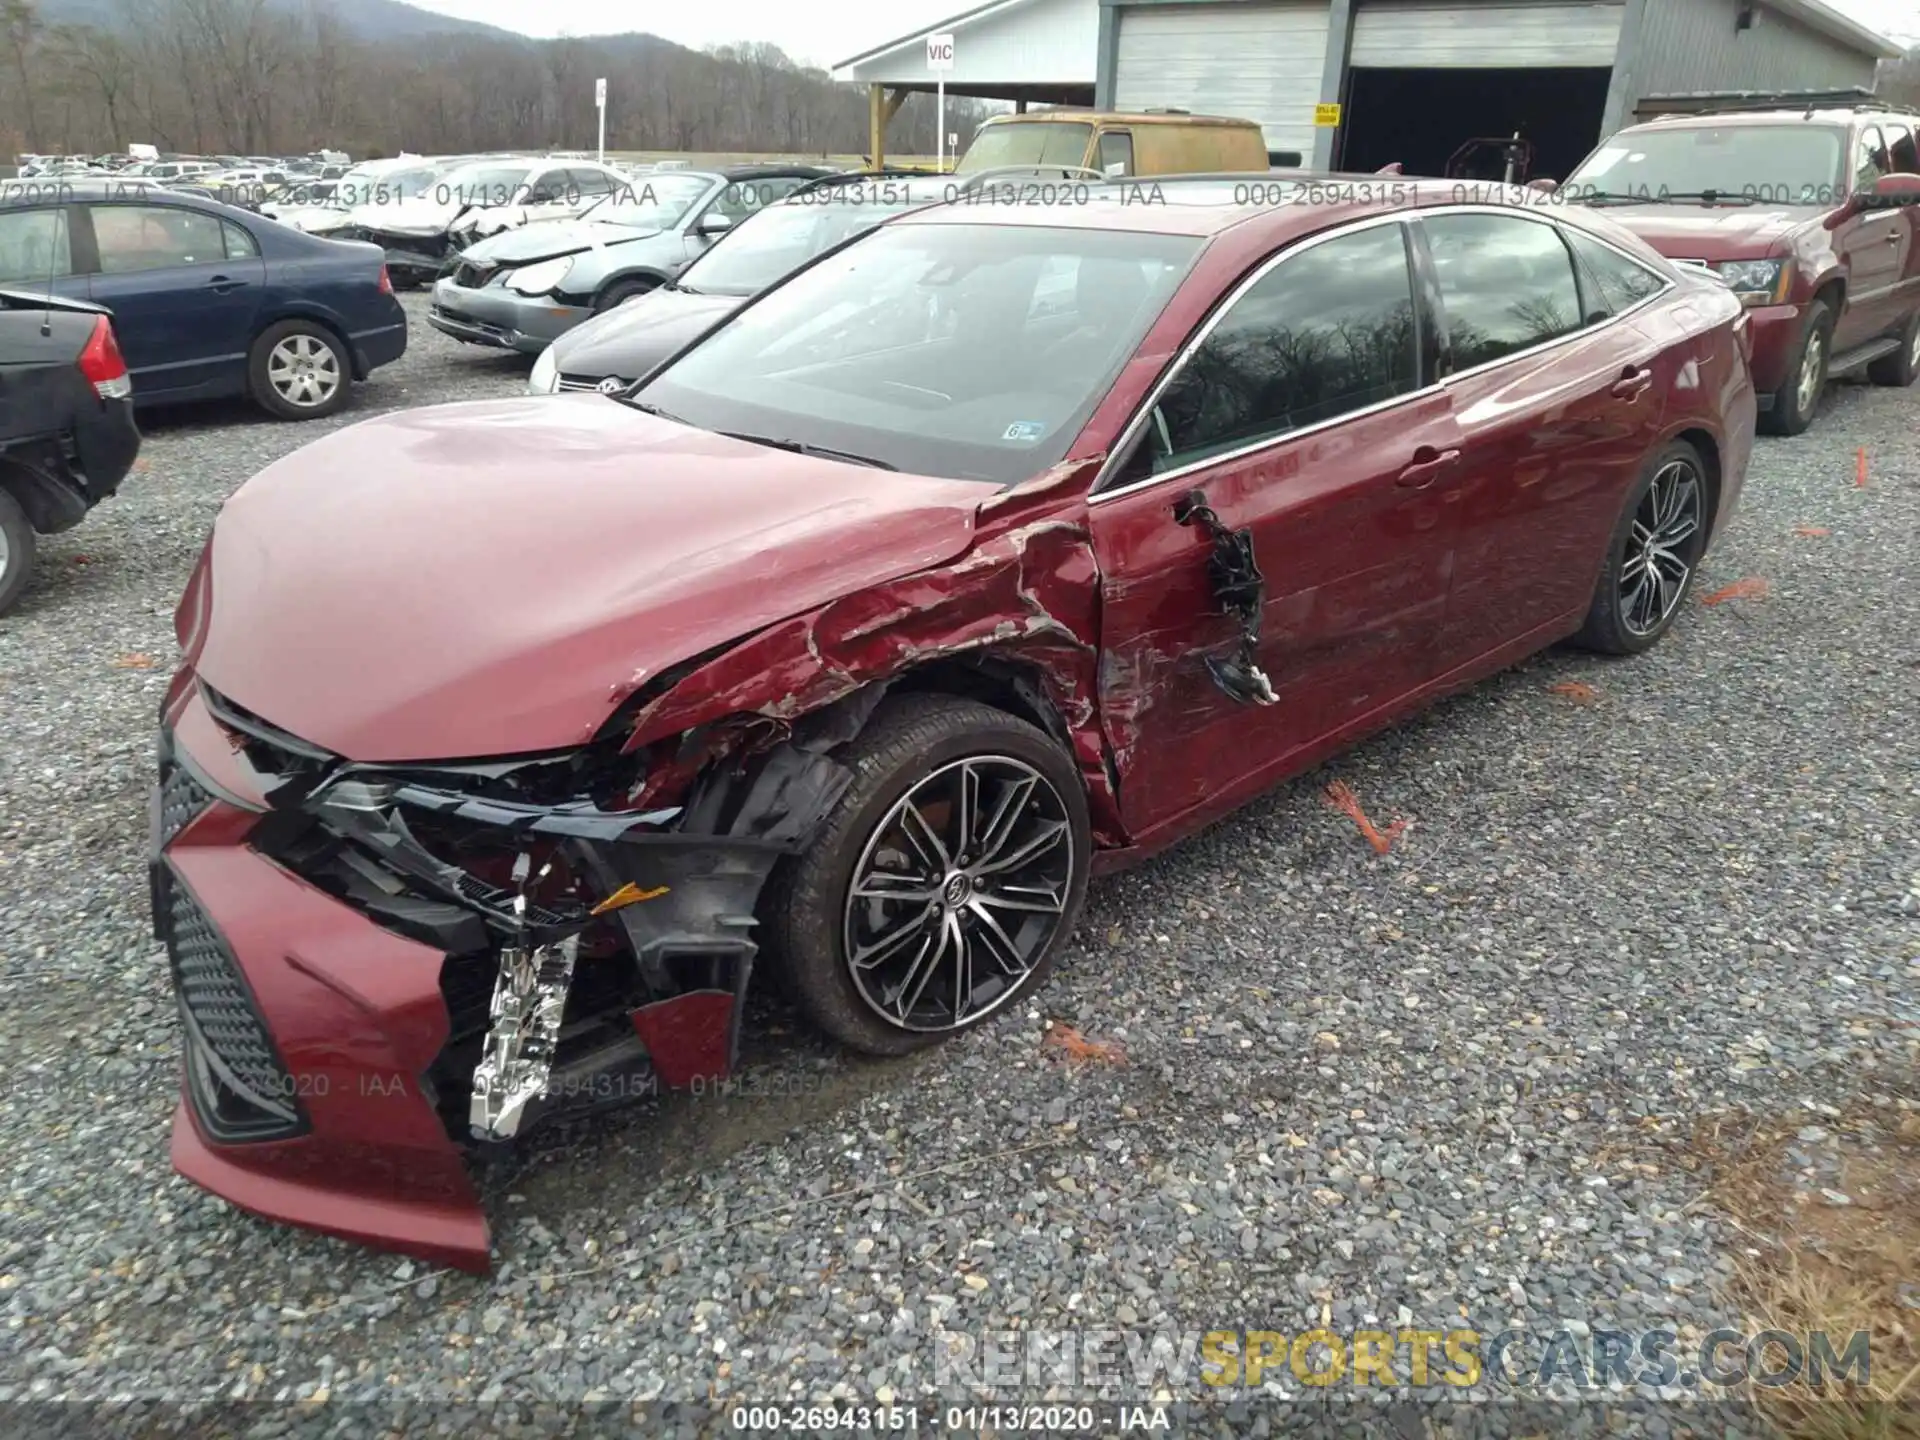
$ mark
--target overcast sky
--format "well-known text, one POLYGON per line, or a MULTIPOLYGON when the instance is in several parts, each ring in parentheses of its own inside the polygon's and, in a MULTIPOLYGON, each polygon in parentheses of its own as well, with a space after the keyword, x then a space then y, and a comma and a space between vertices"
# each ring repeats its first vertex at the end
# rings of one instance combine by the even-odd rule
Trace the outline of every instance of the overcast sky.
MULTIPOLYGON (((753 40, 770 41, 804 62, 828 65, 974 6, 979 0, 836 0, 810 5, 783 0, 539 0, 411 0, 425 8, 480 21, 539 37, 645 31, 693 47, 753 40)), ((1920 42, 1920 0, 1827 0, 1834 7, 1882 33, 1920 42)))

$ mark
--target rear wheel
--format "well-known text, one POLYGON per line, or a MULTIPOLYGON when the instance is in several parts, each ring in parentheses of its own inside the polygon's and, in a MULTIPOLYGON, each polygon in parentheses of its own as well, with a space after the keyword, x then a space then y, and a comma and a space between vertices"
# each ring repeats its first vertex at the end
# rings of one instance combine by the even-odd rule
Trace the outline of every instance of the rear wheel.
POLYGON ((657 287, 658 282, 648 279, 631 279, 616 282, 606 287, 595 299, 593 308, 595 313, 602 313, 612 309, 628 300, 647 293, 657 287))
POLYGON ((1677 441, 1656 452, 1630 496, 1609 544, 1607 559, 1584 626, 1574 638, 1575 643, 1607 654, 1636 654, 1651 648, 1670 628, 1689 589, 1704 547, 1710 518, 1704 466, 1693 446, 1677 441))
POLYGON ((1869 378, 1876 386, 1903 387, 1911 385, 1920 372, 1920 310, 1916 310, 1900 334, 1900 346, 1896 351, 1870 363, 1866 370, 1869 378))
POLYGON ((337 412, 346 402, 351 371, 344 345, 331 331, 315 322, 293 318, 268 327, 255 341, 250 353, 249 370, 252 395, 261 406, 280 418, 298 420, 321 418, 337 412))
POLYGON ((841 755, 857 777, 802 855, 789 862, 769 889, 769 918, 785 988, 822 1031, 869 1054, 903 1054, 972 1027, 1038 988, 1049 973, 1083 903, 1090 857, 1090 832, 1084 791, 1071 758, 1040 729, 987 705, 943 696, 909 695, 888 702, 841 755))
POLYGON ((1772 434, 1797 435, 1806 430, 1814 417, 1826 381, 1834 322, 1833 309, 1828 301, 1817 299, 1808 306, 1800 341, 1785 379, 1773 395, 1771 406, 1759 416, 1761 428, 1772 434))
POLYGON ((8 611, 24 589, 32 569, 36 551, 36 536, 24 512, 12 494, 0 487, 0 615, 8 611))

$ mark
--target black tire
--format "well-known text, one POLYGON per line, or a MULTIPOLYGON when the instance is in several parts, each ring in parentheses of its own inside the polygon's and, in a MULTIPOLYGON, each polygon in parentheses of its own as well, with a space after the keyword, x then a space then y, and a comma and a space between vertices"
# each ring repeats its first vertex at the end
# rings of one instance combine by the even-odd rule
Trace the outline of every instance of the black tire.
POLYGON ((1788 436, 1803 433, 1812 422, 1825 387, 1835 316, 1830 302, 1817 298, 1808 306, 1799 342, 1795 347, 1784 379, 1773 395, 1771 406, 1759 414, 1759 428, 1769 434, 1788 436), (1802 383, 1810 351, 1813 347, 1817 374, 1809 390, 1802 383))
POLYGON ((0 487, 0 614, 7 613, 24 589, 32 572, 36 548, 36 535, 24 512, 12 494, 0 487))
POLYGON ((1920 373, 1920 310, 1916 310, 1898 336, 1900 343, 1899 349, 1870 363, 1867 368, 1867 375, 1874 385, 1898 388, 1908 387, 1920 373))
POLYGON ((1628 497, 1609 542, 1606 558, 1584 626, 1572 639, 1575 645, 1607 654, 1624 655, 1639 654, 1655 645, 1673 625, 1691 588, 1710 529, 1712 497, 1703 460, 1692 445, 1676 440, 1652 455, 1628 497), (1683 543, 1670 548, 1686 573, 1676 576, 1673 567, 1664 562, 1652 568, 1643 561, 1648 551, 1638 532, 1647 525, 1643 507, 1657 516, 1660 499, 1648 500, 1657 482, 1666 483, 1674 466, 1682 467, 1692 486, 1693 528, 1683 543), (1651 623, 1639 603, 1648 592, 1639 572, 1655 568, 1660 578, 1653 601, 1660 609, 1651 623))
POLYGON ((649 292, 658 287, 659 282, 649 278, 633 278, 614 282, 607 286, 594 298, 593 311, 597 314, 611 310, 630 299, 649 292))
POLYGON ((767 890, 765 907, 771 964, 781 968, 780 986, 824 1033, 856 1050, 875 1055, 900 1055, 924 1048, 1008 1009, 1046 981, 1084 900, 1092 841, 1084 791, 1073 761, 1049 736, 1029 723, 981 703, 940 695, 905 695, 887 701, 839 757, 855 770, 854 782, 820 827, 805 853, 783 863, 767 890), (1058 811, 1072 845, 1060 890, 1065 898, 1051 933, 1044 935, 1025 974, 996 994, 989 988, 1001 977, 987 976, 990 999, 977 1014, 958 1004, 951 1007, 960 1022, 938 1028, 914 1028, 883 1017, 856 982, 847 955, 849 889, 869 846, 879 843, 898 804, 922 782, 932 782, 969 757, 989 766, 1009 760, 1032 771, 1052 792, 1035 788, 1017 810, 1036 814, 1035 800, 1058 811))
POLYGON ((254 342, 249 355, 250 392, 257 403, 275 417, 288 420, 309 420, 327 417, 339 411, 347 402, 352 379, 351 360, 343 342, 332 331, 315 321, 295 318, 278 322, 261 333, 254 342), (276 380, 282 360, 306 359, 315 368, 306 372, 318 387, 331 378, 331 387, 314 403, 304 403, 296 398, 303 391, 291 380, 285 390, 276 380), (282 347, 298 350, 299 354, 284 354, 282 347))

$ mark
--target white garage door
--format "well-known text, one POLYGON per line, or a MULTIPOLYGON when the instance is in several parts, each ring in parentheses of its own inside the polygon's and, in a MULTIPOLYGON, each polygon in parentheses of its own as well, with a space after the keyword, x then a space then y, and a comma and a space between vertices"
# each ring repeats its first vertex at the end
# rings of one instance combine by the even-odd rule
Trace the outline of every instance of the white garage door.
POLYGON ((1437 4, 1424 0, 1362 0, 1355 14, 1349 64, 1356 67, 1409 68, 1612 67, 1624 8, 1620 3, 1558 4, 1437 4))
POLYGON ((1327 42, 1328 10, 1324 0, 1289 0, 1285 3, 1198 3, 1120 8, 1113 107, 1124 112, 1167 107, 1255 120, 1261 125, 1268 148, 1312 152, 1314 107, 1318 100, 1327 42))

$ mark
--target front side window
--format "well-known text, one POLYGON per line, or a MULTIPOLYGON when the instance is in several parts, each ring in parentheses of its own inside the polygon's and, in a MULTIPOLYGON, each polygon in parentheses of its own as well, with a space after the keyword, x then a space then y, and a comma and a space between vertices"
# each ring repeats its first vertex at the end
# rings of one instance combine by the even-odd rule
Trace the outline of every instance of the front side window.
POLYGON ((1658 293, 1668 283, 1661 275, 1600 241, 1568 225, 1565 233, 1580 265, 1585 280, 1584 289, 1588 322, 1622 313, 1658 293))
POLYGON ((1329 238, 1282 260, 1238 298, 1188 356, 1149 414, 1147 441, 1156 473, 1264 442, 1410 393, 1420 386, 1418 337, 1404 227, 1395 222, 1329 238))
POLYGON ((1582 324, 1579 297, 1570 254, 1554 226, 1543 222, 1504 215, 1460 214, 1434 216, 1421 219, 1437 274, 1456 371, 1483 364, 1572 332, 1582 324))
POLYGON ((1739 203, 1825 205, 1833 203, 1846 171, 1846 131, 1836 126, 1797 122, 1675 126, 1667 129, 1629 129, 1614 135, 1578 166, 1562 188, 1569 198, 1601 203, 1739 203))
POLYGON ((1100 136, 1098 152, 1098 168, 1103 175, 1131 176, 1134 172, 1133 142, 1129 131, 1106 131, 1100 136))
POLYGON ((0 284, 69 276, 73 273, 66 212, 60 207, 47 207, 0 210, 0 284))
POLYGON ((983 125, 955 167, 957 174, 1006 167, 1046 166, 1083 167, 1092 129, 1089 124, 1070 122, 1022 122, 983 125))
POLYGON ((221 220, 216 216, 168 206, 119 205, 95 205, 91 211, 102 274, 130 273, 217 262, 227 257, 226 240, 221 220))
POLYGON ((1854 187, 1856 191, 1871 190, 1878 179, 1892 170, 1880 130, 1876 127, 1869 126, 1863 130, 1857 145, 1854 175, 1854 187))
POLYGON ((728 184, 714 200, 707 213, 723 215, 737 224, 773 202, 786 198, 804 182, 799 177, 769 177, 735 181, 728 184))
POLYGON ((1025 225, 899 223, 879 227, 768 292, 662 371, 631 398, 702 428, 834 450, 903 471, 1007 485, 1029 478, 1060 460, 1189 267, 1201 243, 1191 236, 1025 225), (1064 262, 1072 267, 1077 304, 1042 314, 1034 299, 1043 276, 1058 274, 1064 262))
POLYGON ((1895 122, 1884 127, 1883 134, 1887 140, 1892 171, 1897 173, 1912 174, 1920 173, 1920 152, 1916 145, 1916 126, 1895 122))

